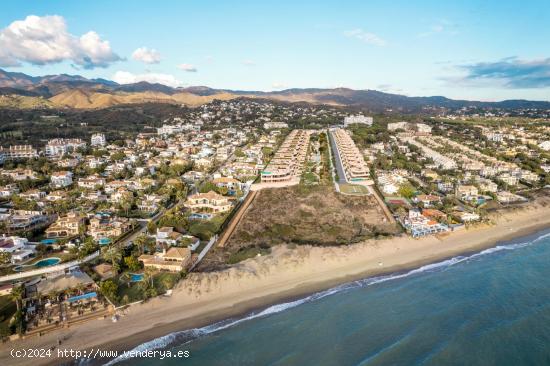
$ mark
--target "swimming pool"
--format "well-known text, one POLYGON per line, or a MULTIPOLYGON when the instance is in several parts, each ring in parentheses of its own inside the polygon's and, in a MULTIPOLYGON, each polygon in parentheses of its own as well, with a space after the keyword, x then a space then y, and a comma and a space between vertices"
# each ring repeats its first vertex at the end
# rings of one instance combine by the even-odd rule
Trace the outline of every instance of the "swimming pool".
POLYGON ((143 280, 144 276, 144 274, 130 274, 130 282, 138 282, 143 280))
POLYGON ((46 267, 58 264, 61 260, 60 258, 55 257, 51 257, 49 258, 43 259, 39 261, 34 264, 35 267, 40 268, 46 267))
POLYGON ((28 265, 24 264, 15 266, 13 269, 16 272, 28 271, 34 269, 38 269, 51 266, 58 264, 61 260, 60 258, 56 257, 49 257, 51 258, 47 258, 40 260, 34 264, 28 265))
POLYGON ((100 240, 99 238, 98 244, 104 246, 102 245, 107 245, 111 243, 111 239, 109 238, 102 238, 100 240))

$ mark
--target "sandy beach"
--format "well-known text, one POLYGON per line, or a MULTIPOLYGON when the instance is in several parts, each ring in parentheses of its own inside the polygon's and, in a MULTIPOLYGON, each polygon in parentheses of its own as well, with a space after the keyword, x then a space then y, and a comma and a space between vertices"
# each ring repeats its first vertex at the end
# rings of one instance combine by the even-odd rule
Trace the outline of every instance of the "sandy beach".
POLYGON ((60 349, 76 349, 129 350, 141 343, 175 331, 207 325, 219 320, 241 315, 257 309, 332 287, 339 284, 384 273, 396 272, 466 253, 478 251, 493 246, 498 242, 526 235, 550 227, 550 207, 539 204, 531 205, 497 214, 492 225, 479 225, 443 236, 414 239, 404 235, 385 240, 372 240, 350 246, 334 247, 323 247, 301 246, 291 249, 284 245, 275 247, 270 255, 247 260, 227 270, 209 273, 192 273, 175 288, 171 297, 160 297, 126 309, 116 324, 109 319, 91 321, 81 325, 53 332, 41 337, 33 337, 2 344, 0 348, 0 362, 5 365, 56 364, 70 359, 58 360, 55 349, 51 358, 14 358, 9 354, 12 349, 44 348, 57 347, 57 339, 64 339, 60 349))

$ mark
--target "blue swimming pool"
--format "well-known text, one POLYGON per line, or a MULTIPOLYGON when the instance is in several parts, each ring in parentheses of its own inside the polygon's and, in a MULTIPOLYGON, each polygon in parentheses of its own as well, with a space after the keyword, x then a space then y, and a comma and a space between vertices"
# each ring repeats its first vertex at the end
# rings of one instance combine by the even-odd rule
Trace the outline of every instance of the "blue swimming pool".
POLYGON ((144 274, 130 274, 130 282, 138 282, 143 280, 144 276, 144 274))
POLYGON ((98 242, 99 244, 100 245, 107 245, 111 243, 111 239, 109 238, 101 238, 101 240, 100 238, 98 242))
POLYGON ((42 259, 34 264, 35 267, 40 268, 46 267, 58 264, 61 260, 61 259, 56 257, 52 257, 50 258, 42 259))

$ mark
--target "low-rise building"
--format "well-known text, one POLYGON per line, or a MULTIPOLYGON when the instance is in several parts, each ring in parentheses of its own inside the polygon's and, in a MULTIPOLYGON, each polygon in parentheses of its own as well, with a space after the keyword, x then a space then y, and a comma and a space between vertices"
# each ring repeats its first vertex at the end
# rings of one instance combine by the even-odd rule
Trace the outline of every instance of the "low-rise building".
POLYGON ((72 181, 73 176, 72 172, 68 171, 61 171, 57 172, 53 172, 50 177, 50 182, 52 187, 57 188, 63 188, 69 186, 73 183, 73 179, 72 181))
POLYGON ((153 268, 159 270, 165 270, 173 272, 179 272, 186 269, 191 264, 191 250, 188 248, 172 247, 167 250, 165 250, 161 253, 156 253, 153 255, 142 255, 138 258, 143 264, 145 268, 153 268))
POLYGON ((75 212, 69 212, 66 216, 60 217, 47 229, 45 233, 47 238, 68 238, 80 235, 85 232, 85 218, 82 214, 75 212))
POLYGON ((189 208, 193 212, 200 212, 221 213, 231 211, 232 205, 229 199, 213 191, 210 191, 206 193, 200 193, 189 196, 187 201, 185 203, 185 207, 189 208))

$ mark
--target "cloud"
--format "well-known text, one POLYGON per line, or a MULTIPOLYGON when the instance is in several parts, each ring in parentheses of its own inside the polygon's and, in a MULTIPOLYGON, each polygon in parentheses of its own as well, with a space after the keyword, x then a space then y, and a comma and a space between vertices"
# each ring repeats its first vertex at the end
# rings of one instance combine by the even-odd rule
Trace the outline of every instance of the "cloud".
POLYGON ((272 88, 275 89, 281 90, 282 89, 286 89, 287 87, 288 86, 284 83, 278 82, 276 82, 272 84, 272 88))
POLYGON ((196 72, 198 71, 196 67, 190 64, 183 63, 183 64, 178 65, 177 67, 182 70, 188 72, 196 72))
POLYGON ((432 25, 428 31, 421 33, 417 35, 419 38, 423 38, 433 36, 438 34, 442 34, 455 35, 459 34, 456 24, 450 21, 445 19, 440 19, 436 24, 432 25))
POLYGON ((161 57, 160 53, 156 50, 154 49, 150 49, 146 47, 140 47, 133 52, 132 57, 135 60, 140 61, 147 64, 156 64, 160 62, 161 61, 161 57))
POLYGON ((385 46, 388 42, 377 35, 373 33, 367 32, 362 29, 356 29, 344 32, 345 37, 353 38, 357 39, 365 43, 378 46, 385 46))
POLYGON ((157 83, 165 85, 172 87, 178 87, 183 85, 183 83, 175 78, 173 75, 168 74, 156 73, 134 74, 130 72, 122 71, 118 71, 113 75, 112 80, 120 84, 130 84, 144 81, 151 83, 157 83))
POLYGON ((247 59, 248 60, 244 60, 243 63, 244 65, 249 66, 255 66, 256 64, 253 60, 247 59))
POLYGON ((88 69, 99 67, 105 67, 114 62, 122 59, 112 50, 109 41, 103 40, 95 31, 90 31, 80 36, 73 35, 68 32, 66 23, 64 18, 57 15, 40 17, 33 15, 29 15, 23 20, 14 21, 8 26, 0 31, 0 66, 19 66, 23 62, 39 65, 51 64, 69 60, 78 66, 88 69))
POLYGON ((514 89, 543 88, 550 87, 550 58, 529 61, 525 60, 521 60, 515 57, 509 57, 496 62, 483 62, 458 66, 459 69, 467 73, 459 79, 462 83, 466 83, 476 86, 495 85, 499 85, 506 88, 514 89))

